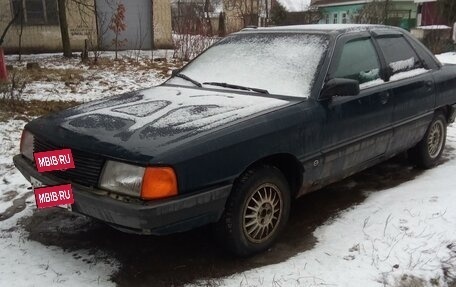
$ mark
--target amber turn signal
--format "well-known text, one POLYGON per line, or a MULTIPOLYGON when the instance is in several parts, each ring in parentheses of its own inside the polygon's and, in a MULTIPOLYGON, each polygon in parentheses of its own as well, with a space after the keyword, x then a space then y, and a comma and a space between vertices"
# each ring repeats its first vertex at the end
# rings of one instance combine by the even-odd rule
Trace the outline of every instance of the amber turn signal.
POLYGON ((178 193, 177 180, 176 175, 174 171, 171 167, 147 167, 144 173, 141 190, 141 198, 145 200, 150 200, 164 198, 177 195, 178 193))

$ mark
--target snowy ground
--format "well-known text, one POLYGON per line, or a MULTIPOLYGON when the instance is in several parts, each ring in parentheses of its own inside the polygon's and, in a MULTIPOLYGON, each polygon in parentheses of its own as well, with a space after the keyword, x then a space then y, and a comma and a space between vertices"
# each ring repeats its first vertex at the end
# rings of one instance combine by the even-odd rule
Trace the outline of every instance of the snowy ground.
POLYGON ((442 63, 455 64, 456 64, 456 52, 448 52, 443 54, 437 55, 437 57, 442 63))
POLYGON ((18 220, 32 215, 35 208, 33 193, 28 189, 29 184, 14 167, 12 163, 12 156, 19 152, 18 142, 20 142, 21 130, 26 122, 12 120, 6 123, 0 123, 0 245, 0 286, 52 286, 56 285, 69 286, 91 286, 96 285, 111 286, 115 285, 108 279, 115 270, 118 263, 114 260, 108 260, 104 262, 93 261, 94 255, 89 255, 84 249, 78 252, 80 257, 76 258, 70 253, 64 252, 61 248, 53 247, 45 247, 39 243, 26 239, 27 233, 17 226, 18 220), (87 262, 97 262, 89 265, 87 262))
POLYGON ((12 65, 16 69, 24 71, 27 62, 34 62, 39 64, 41 71, 28 71, 31 76, 40 78, 36 80, 28 80, 23 93, 23 98, 27 100, 60 100, 67 101, 72 100, 85 102, 121 93, 157 85, 163 82, 172 69, 181 65, 172 59, 172 50, 162 50, 154 51, 152 62, 150 52, 130 50, 119 52, 119 61, 114 61, 114 52, 103 52, 97 66, 90 63, 82 63, 79 58, 66 59, 57 54, 23 55, 21 62, 17 61, 17 55, 6 55, 7 63, 12 65))
POLYGON ((403 285, 407 286, 445 286, 456 279, 456 210, 454 206, 456 199, 456 184, 454 180, 456 173, 456 127, 452 126, 448 130, 448 143, 445 163, 431 170, 427 171, 416 179, 406 182, 396 187, 371 194, 364 202, 339 214, 338 218, 323 225, 315 230, 314 235, 319 241, 312 250, 300 254, 285 262, 248 271, 223 280, 223 286, 260 286, 264 284, 268 286, 372 286, 399 286, 405 278, 419 278, 423 285, 403 285))
MULTIPOLYGON (((232 286, 390 286, 395 287, 418 286, 450 286, 456 277, 456 208, 456 184, 453 177, 456 173, 456 128, 453 124, 448 130, 448 141, 443 163, 435 168, 418 175, 413 179, 403 179, 398 186, 364 191, 365 200, 339 209, 312 232, 317 243, 270 266, 258 259, 244 259, 241 263, 254 261, 240 272, 221 278, 210 279, 212 265, 209 261, 207 269, 194 284, 232 286)), ((21 221, 36 217, 34 199, 28 183, 12 165, 12 156, 18 153, 21 130, 25 122, 19 119, 0 123, 0 286, 114 286, 111 276, 120 272, 133 272, 122 259, 104 248, 104 243, 94 248, 77 247, 71 250, 51 244, 42 244, 39 238, 46 230, 37 233, 38 240, 32 240, 21 221)), ((38 94, 45 82, 32 86, 28 97, 42 99, 76 99, 80 101, 97 98, 96 93, 102 90, 98 80, 87 79, 74 93, 52 81, 48 90, 38 94)), ((109 85, 130 83, 127 89, 156 84, 164 79, 160 72, 150 71, 144 74, 138 70, 128 71, 121 77, 114 71, 104 71, 103 80, 109 80, 109 85)), ((91 238, 96 236, 92 228, 86 230, 89 220, 82 217, 62 216, 56 213, 55 218, 60 220, 58 229, 51 232, 52 236, 71 237, 71 233, 86 235, 84 245, 90 245, 91 238)), ((78 60, 60 61, 55 54, 31 58, 47 67, 63 69, 78 66, 78 60)), ((189 258, 162 258, 165 266, 170 259, 172 267, 170 272, 178 277, 184 261, 188 265, 197 265, 210 259, 194 258, 190 250, 189 258)), ((456 53, 447 53, 438 57, 442 60, 456 63, 456 53)), ((194 236, 184 234, 182 240, 189 238, 196 250, 202 250, 194 236)), ((139 272, 134 277, 145 286, 150 278, 139 272)), ((124 243, 145 241, 134 237, 122 237, 115 238, 127 239, 124 243)), ((295 238, 287 244, 300 245, 299 239, 295 238)), ((81 66, 85 73, 93 73, 89 67, 81 66)), ((122 90, 103 91, 111 95, 122 90)), ((119 233, 107 233, 108 237, 119 233)), ((210 256, 202 252, 201 257, 210 256)), ((157 259, 150 257, 151 263, 157 259)), ((126 286, 132 284, 122 282, 126 286)))

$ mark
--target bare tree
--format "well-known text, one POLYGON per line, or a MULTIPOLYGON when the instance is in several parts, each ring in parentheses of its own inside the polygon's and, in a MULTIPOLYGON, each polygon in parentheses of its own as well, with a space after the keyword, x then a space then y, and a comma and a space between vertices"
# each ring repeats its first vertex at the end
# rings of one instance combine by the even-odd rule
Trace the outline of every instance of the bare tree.
POLYGON ((283 24, 287 17, 287 11, 285 7, 279 2, 275 2, 271 9, 271 23, 274 25, 283 25, 283 24))
POLYGON ((59 24, 60 22, 61 37, 62 41, 63 53, 64 57, 72 57, 71 45, 69 35, 68 24, 66 15, 67 9, 66 10, 67 6, 66 0, 57 0, 58 6, 59 24))
MULTIPOLYGON (((109 30, 109 21, 111 16, 106 12, 101 11, 97 11, 95 3, 91 4, 85 0, 70 0, 72 4, 76 6, 78 12, 81 17, 80 18, 81 24, 87 27, 91 27, 93 23, 87 20, 92 18, 94 13, 96 17, 96 31, 94 34, 89 28, 87 35, 88 48, 93 54, 95 64, 97 63, 103 49, 102 45, 104 37, 109 30)), ((115 10, 114 6, 115 6, 114 0, 105 0, 113 12, 115 10)))
POLYGON ((454 24, 456 21, 456 1, 452 0, 440 0, 436 3, 438 3, 440 10, 441 14, 450 24, 454 24))
POLYGON ((219 38, 220 37, 224 37, 226 34, 225 16, 225 14, 224 12, 220 12, 219 15, 218 33, 219 38))
POLYGON ((269 9, 270 11, 269 2, 271 0, 264 0, 265 14, 265 26, 267 27, 269 24, 269 9))
POLYGON ((212 25, 210 15, 211 5, 211 1, 209 0, 205 0, 204 11, 205 19, 205 23, 208 30, 207 29, 207 33, 210 35, 213 35, 212 25))
POLYGON ((196 34, 204 34, 206 21, 206 15, 205 11, 206 7, 205 2, 194 0, 185 1, 178 0, 176 4, 177 4, 173 10, 173 29, 179 34, 185 33, 196 34))
POLYGON ((2 46, 7 33, 12 26, 14 22, 16 22, 19 17, 23 14, 23 11, 22 2, 20 2, 20 8, 16 10, 13 16, 3 30, 3 31, 0 37, 0 47, 2 46))
POLYGON ((119 37, 122 32, 126 30, 125 15, 126 10, 124 5, 120 2, 117 6, 116 10, 112 16, 109 26, 109 29, 113 31, 115 35, 115 37, 112 41, 114 45, 115 49, 115 58, 117 61, 118 57, 118 51, 121 46, 128 40, 126 39, 120 40, 119 37))
POLYGON ((388 14, 390 10, 391 6, 391 2, 388 0, 373 0, 373 1, 365 4, 358 12, 358 14, 351 16, 353 17, 352 21, 356 23, 371 24, 388 24, 388 14))
POLYGON ((256 24, 259 10, 258 3, 260 2, 253 0, 225 0, 225 7, 228 11, 232 11, 236 13, 241 19, 243 26, 254 25, 256 24))
MULTIPOLYGON (((19 31, 18 48, 18 61, 21 61, 22 59, 22 40, 24 24, 24 16, 22 12, 20 15, 20 26, 19 31)), ((21 6, 20 10, 22 10, 22 1, 20 5, 21 6)))
POLYGON ((64 57, 72 57, 72 52, 69 31, 69 27, 67 19, 67 13, 75 10, 80 14, 81 21, 87 24, 84 20, 85 17, 90 17, 92 13, 96 13, 95 5, 94 2, 87 0, 57 0, 58 8, 59 23, 61 34, 63 53, 64 57), (74 6, 72 9, 70 9, 70 6, 74 6))

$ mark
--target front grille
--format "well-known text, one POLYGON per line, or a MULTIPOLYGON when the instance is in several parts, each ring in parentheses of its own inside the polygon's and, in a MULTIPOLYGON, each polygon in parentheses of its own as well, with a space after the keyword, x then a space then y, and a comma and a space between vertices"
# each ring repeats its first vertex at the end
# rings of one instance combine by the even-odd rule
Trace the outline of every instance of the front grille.
MULTIPOLYGON (((77 183, 85 186, 94 187, 98 186, 98 180, 100 176, 103 165, 105 160, 102 157, 85 152, 79 150, 71 149, 75 165, 75 169, 70 169, 63 171, 54 171, 48 172, 51 174, 59 178, 77 183)), ((56 150, 65 148, 69 148, 67 147, 52 144, 44 140, 34 137, 34 152, 38 152, 56 150)))

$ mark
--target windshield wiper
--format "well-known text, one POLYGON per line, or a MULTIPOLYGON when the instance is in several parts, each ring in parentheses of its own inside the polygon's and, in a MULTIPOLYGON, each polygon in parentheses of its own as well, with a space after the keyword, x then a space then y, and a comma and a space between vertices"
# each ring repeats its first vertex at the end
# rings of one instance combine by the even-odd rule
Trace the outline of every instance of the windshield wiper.
POLYGON ((253 91, 258 93, 269 94, 269 93, 267 90, 263 89, 248 87, 239 85, 231 84, 220 82, 205 82, 202 84, 209 85, 218 86, 227 88, 243 90, 249 91, 253 91))
POLYGON ((186 75, 181 73, 178 73, 173 76, 178 77, 188 81, 199 87, 202 87, 202 84, 195 80, 194 80, 186 75))

